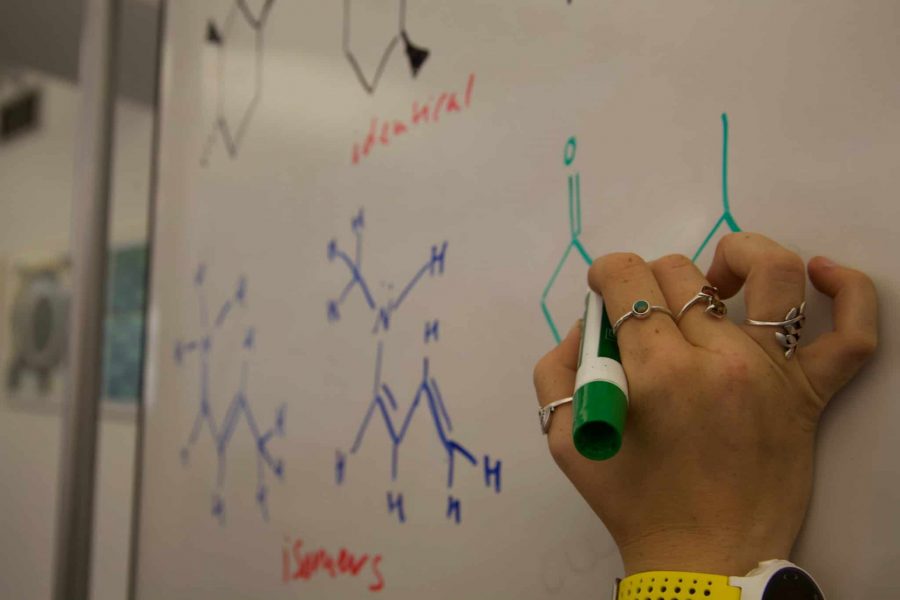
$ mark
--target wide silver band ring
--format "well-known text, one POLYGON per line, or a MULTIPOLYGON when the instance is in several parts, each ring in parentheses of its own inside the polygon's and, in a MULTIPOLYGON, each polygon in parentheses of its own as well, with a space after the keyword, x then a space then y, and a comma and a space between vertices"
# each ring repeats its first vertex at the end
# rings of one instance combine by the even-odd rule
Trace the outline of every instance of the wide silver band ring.
POLYGON ((725 317, 727 313, 727 307, 719 297, 717 288, 709 285, 704 285, 699 292, 682 307, 675 317, 676 324, 678 323, 685 313, 696 304, 705 302, 706 306, 704 312, 716 318, 720 319, 725 317))
POLYGON ((563 399, 552 402, 544 407, 540 408, 539 413, 540 424, 542 432, 545 436, 548 433, 552 414, 559 406, 572 402, 573 398, 571 396, 563 399))
POLYGON ((654 312, 661 312, 674 319, 673 315, 669 309, 661 306, 651 305, 647 300, 638 300, 633 303, 631 310, 622 315, 613 325, 613 333, 617 334, 619 328, 624 322, 633 317, 640 320, 648 318, 654 312))
POLYGON ((806 319, 805 310, 806 302, 804 301, 799 306, 790 308, 783 321, 762 321, 746 318, 745 323, 752 326, 775 327, 782 330, 774 332, 776 339, 785 350, 785 358, 790 359, 794 354, 798 345, 800 337, 800 332, 806 319))

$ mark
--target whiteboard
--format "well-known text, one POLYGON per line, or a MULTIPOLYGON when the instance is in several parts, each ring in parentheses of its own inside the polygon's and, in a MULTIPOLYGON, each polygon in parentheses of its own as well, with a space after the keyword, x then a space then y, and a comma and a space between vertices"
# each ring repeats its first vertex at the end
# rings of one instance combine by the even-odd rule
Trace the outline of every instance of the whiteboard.
MULTIPOLYGON (((765 232, 806 257, 822 254, 867 271, 877 283, 884 322, 880 352, 859 378, 833 401, 820 427, 814 497, 794 558, 814 573, 831 597, 888 597, 898 561, 900 417, 897 333, 891 318, 900 311, 896 271, 900 137, 900 10, 893 0, 815 2, 659 1, 589 3, 581 0, 502 3, 383 0, 169 2, 164 37, 137 572, 137 598, 509 598, 602 597, 623 566, 605 529, 553 464, 538 429, 531 366, 579 316, 588 259, 626 249, 649 258, 680 251, 707 265, 717 238, 735 228, 765 232)), ((813 335, 830 328, 830 304, 810 287, 808 328, 813 335)))

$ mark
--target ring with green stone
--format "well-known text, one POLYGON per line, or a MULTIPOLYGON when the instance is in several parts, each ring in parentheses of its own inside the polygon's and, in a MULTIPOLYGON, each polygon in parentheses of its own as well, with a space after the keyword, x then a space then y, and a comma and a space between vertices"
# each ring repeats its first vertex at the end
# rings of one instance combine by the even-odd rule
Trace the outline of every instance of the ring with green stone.
POLYGON ((613 333, 617 334, 619 327, 627 320, 633 317, 637 319, 646 319, 654 312, 661 312, 667 315, 674 320, 674 316, 668 308, 656 305, 651 305, 647 300, 638 300, 633 303, 631 310, 627 312, 614 323, 613 328, 613 333))

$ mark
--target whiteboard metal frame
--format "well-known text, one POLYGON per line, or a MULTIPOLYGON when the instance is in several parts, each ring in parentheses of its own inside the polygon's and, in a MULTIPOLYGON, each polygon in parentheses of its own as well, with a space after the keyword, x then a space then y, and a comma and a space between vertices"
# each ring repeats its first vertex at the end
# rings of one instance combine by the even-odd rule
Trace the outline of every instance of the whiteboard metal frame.
POLYGON ((137 588, 143 483, 143 474, 146 380, 149 355, 146 349, 148 337, 147 332, 149 317, 150 297, 152 290, 153 252, 155 245, 156 219, 159 173, 159 159, 162 113, 161 107, 163 67, 168 9, 168 0, 159 0, 157 27, 156 57, 154 67, 153 122, 148 202, 147 237, 147 263, 145 271, 145 297, 142 348, 143 346, 140 393, 135 406, 135 415, 136 419, 132 501, 131 511, 127 584, 127 599, 134 600, 137 596, 137 588))
POLYGON ((69 342, 70 369, 64 418, 59 471, 59 503, 55 535, 53 599, 88 598, 90 586, 98 414, 102 384, 102 358, 107 256, 118 38, 121 10, 121 0, 90 0, 85 6, 81 36, 79 75, 82 94, 80 128, 74 148, 75 188, 72 200, 71 244, 74 274, 71 313, 71 336, 69 342))

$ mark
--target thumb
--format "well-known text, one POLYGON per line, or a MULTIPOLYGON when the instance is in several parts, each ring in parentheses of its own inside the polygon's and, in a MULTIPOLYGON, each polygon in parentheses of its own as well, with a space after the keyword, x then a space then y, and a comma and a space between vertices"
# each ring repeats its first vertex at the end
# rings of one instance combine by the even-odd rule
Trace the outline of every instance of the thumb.
POLYGON ((574 387, 580 338, 581 319, 571 327, 566 336, 559 345, 543 356, 536 364, 534 370, 534 384, 539 404, 542 407, 550 403, 572 395, 574 387))

